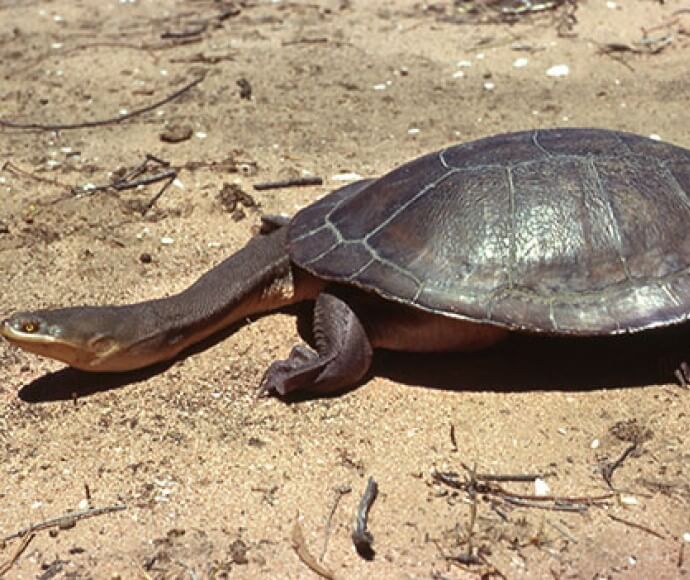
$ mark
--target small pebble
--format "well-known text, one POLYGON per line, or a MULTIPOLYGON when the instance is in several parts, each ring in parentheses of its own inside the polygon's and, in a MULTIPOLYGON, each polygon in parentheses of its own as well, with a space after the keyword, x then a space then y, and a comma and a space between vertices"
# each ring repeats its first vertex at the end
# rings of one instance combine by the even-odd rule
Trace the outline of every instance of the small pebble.
POLYGON ((550 491, 550 488, 546 481, 540 478, 536 478, 534 482, 535 495, 542 497, 549 495, 550 491))
POLYGON ((89 500, 85 499, 80 500, 78 506, 80 510, 85 510, 90 508, 89 500))
POLYGON ((195 133, 195 136, 199 139, 206 139, 207 137, 207 133, 205 132, 199 131, 195 133))
POLYGON ((684 532, 682 536, 683 541, 687 543, 690 543, 690 532, 684 532))
POLYGON ((342 182, 353 181, 357 180, 362 179, 362 176, 357 173, 353 172, 345 172, 347 173, 336 174, 331 177, 331 180, 336 181, 342 182))
POLYGON ((521 68, 525 67, 528 63, 529 61, 526 57, 521 57, 516 59, 513 63, 513 67, 516 68, 521 68))
POLYGON ((595 449, 599 448, 600 444, 600 443, 599 439, 593 439, 590 445, 591 449, 595 449))
POLYGON ((650 139, 658 141, 661 141, 661 139, 660 135, 656 134, 650 134, 649 137, 650 139))
POLYGON ((627 495, 623 495, 620 499, 621 503, 628 506, 639 505, 639 501, 636 497, 627 495))
POLYGON ((418 128, 411 128, 406 132, 411 135, 415 135, 420 133, 420 129, 418 128))
POLYGON ((460 70, 455 72, 454 72, 452 76, 454 78, 464 78, 465 76, 465 75, 464 71, 460 70))
POLYGON ((174 238, 165 236, 160 239, 160 243, 164 245, 172 245, 174 242, 174 238))
POLYGON ((561 77, 568 76, 570 71, 569 70, 569 66, 564 64, 558 64, 560 65, 555 65, 546 70, 546 75, 552 77, 561 77))
POLYGON ((387 87, 388 86, 384 83, 380 83, 373 86, 373 89, 377 91, 382 91, 386 89, 387 87))
POLYGON ((489 91, 493 91, 495 88, 495 83, 488 81, 486 82, 485 82, 483 86, 485 90, 489 91))
POLYGON ((128 114, 128 109, 124 108, 122 108, 119 110, 119 114, 123 116, 128 114))
POLYGON ((468 68, 472 66, 472 62, 468 60, 462 60, 457 62, 457 66, 463 68, 468 68))
POLYGON ((151 254, 145 252, 140 255, 139 259, 141 263, 147 264, 152 262, 152 258, 151 254))

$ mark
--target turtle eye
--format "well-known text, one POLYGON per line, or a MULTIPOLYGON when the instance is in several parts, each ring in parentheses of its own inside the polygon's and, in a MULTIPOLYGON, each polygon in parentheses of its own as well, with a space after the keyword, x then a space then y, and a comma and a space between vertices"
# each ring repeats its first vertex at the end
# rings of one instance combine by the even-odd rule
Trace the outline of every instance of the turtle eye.
POLYGON ((39 325, 34 321, 25 321, 22 323, 21 330, 24 332, 30 334, 34 333, 39 329, 39 325))

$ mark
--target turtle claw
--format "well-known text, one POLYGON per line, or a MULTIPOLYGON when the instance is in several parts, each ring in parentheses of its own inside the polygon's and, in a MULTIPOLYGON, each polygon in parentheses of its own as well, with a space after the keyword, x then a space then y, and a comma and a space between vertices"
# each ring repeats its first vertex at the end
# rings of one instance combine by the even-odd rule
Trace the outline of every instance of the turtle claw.
POLYGON ((291 392, 311 386, 322 369, 322 365, 316 364, 319 360, 319 355, 304 345, 298 345, 293 348, 287 360, 277 361, 271 364, 262 378, 259 388, 259 395, 263 397, 274 395, 284 396, 291 392))
POLYGON ((683 361, 675 371, 674 374, 680 386, 687 389, 690 388, 690 366, 687 362, 683 361))

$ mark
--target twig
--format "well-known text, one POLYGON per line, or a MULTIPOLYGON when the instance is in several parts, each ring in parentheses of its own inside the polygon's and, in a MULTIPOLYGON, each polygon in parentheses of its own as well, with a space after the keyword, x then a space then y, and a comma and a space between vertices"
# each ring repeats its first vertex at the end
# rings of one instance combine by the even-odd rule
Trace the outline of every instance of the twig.
POLYGON ((648 527, 626 519, 620 517, 613 514, 607 514, 609 518, 615 521, 623 524, 646 532, 658 538, 662 539, 666 539, 666 536, 648 527))
POLYGON ((510 504, 519 507, 533 508, 554 511, 579 512, 583 512, 587 510, 591 504, 579 503, 556 502, 552 503, 540 503, 535 499, 531 501, 509 496, 506 496, 501 499, 510 504))
POLYGON ((84 186, 72 189, 72 193, 82 192, 91 193, 113 189, 117 191, 122 191, 136 188, 140 186, 145 186, 162 181, 166 181, 159 191, 145 204, 141 208, 142 215, 145 215, 155 204, 167 189, 174 181, 178 174, 177 168, 170 168, 155 174, 139 178, 148 168, 149 162, 153 162, 166 167, 170 167, 170 163, 151 154, 146 154, 145 160, 122 177, 111 183, 92 187, 84 186))
MULTIPOLYGON (((475 472, 474 475, 476 479, 482 481, 505 482, 530 482, 544 478, 544 474, 480 474, 475 472)), ((462 467, 469 472, 471 472, 470 468, 465 464, 461 463, 462 467)))
POLYGON ((87 121, 75 123, 59 124, 24 123, 0 119, 0 126, 21 129, 35 129, 49 131, 69 130, 99 126, 110 124, 118 123, 131 118, 151 111, 178 98, 204 80, 205 75, 201 75, 170 95, 156 102, 144 107, 132 111, 122 115, 101 120, 87 121))
POLYGON ((29 533, 23 537, 22 541, 17 548, 12 556, 4 563, 0 567, 0 578, 4 576, 8 572, 21 556, 35 536, 35 533, 29 533))
POLYGON ((548 524, 555 529, 562 535, 569 540, 574 543, 578 543, 578 540, 567 530, 554 522, 547 520, 548 524))
POLYGON ((323 178, 319 177, 300 177, 298 178, 294 178, 269 182, 258 183, 253 186, 256 191, 274 189, 303 186, 322 185, 323 183, 323 178))
POLYGON ((334 497, 330 511, 326 522, 324 544, 318 561, 323 561, 325 557, 329 540, 333 517, 340 501, 343 496, 351 492, 351 487, 348 485, 341 485, 334 489, 334 497))
POLYGON ((451 422, 449 435, 451 444, 451 451, 456 452, 457 452, 459 448, 458 448, 456 436, 455 427, 451 422))
POLYGON ((300 560, 315 573, 328 580, 334 580, 335 576, 333 572, 317 561, 306 546, 306 542, 298 519, 296 519, 292 532, 291 538, 293 548, 300 560))
POLYGON ((196 28, 184 31, 176 32, 178 31, 167 31, 161 34, 160 37, 162 39, 179 39, 192 37, 201 35, 208 29, 209 21, 202 21, 196 28))
POLYGON ((374 557, 373 543, 374 539, 372 534, 367 528, 367 523, 369 511, 378 494, 378 486, 374 478, 370 476, 364 493, 360 501, 356 515, 355 525, 352 534, 352 540, 359 555, 365 559, 370 560, 374 557))
POLYGON ((46 183, 59 187, 66 188, 71 187, 56 180, 42 177, 28 171, 22 169, 9 160, 0 167, 0 170, 4 171, 6 170, 14 174, 29 178, 39 182, 46 183))
POLYGON ((93 508, 81 511, 71 512, 62 516, 40 522, 18 531, 2 538, 2 542, 6 542, 35 532, 57 527, 61 529, 67 529, 73 527, 77 521, 127 509, 127 506, 123 504, 109 506, 98 508, 93 508))
POLYGON ((608 462, 603 465, 601 470, 602 476, 610 489, 614 489, 612 478, 615 470, 619 468, 629 455, 638 448, 638 443, 633 441, 624 451, 618 459, 612 462, 608 462))

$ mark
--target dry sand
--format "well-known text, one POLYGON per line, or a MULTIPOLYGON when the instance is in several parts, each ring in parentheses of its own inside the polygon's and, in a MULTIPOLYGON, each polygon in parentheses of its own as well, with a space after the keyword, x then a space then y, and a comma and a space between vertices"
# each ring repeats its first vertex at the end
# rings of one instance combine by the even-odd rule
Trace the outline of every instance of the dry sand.
MULTIPOLYGON (((256 399, 255 390, 264 369, 299 340, 292 312, 263 317, 159 372, 109 378, 80 374, 0 343, 0 537, 73 510, 125 504, 128 509, 80 521, 72 528, 39 531, 6 573, 8 578, 316 578, 292 548, 292 530, 298 519, 309 551, 318 559, 329 537, 323 564, 339 578, 467 578, 498 571, 508 578, 681 578, 690 575, 690 540, 689 394, 672 383, 672 373, 652 356, 656 335, 636 350, 611 351, 606 345, 517 340, 484 354, 443 356, 379 355, 373 377, 360 387, 335 398, 291 403, 256 399), (444 557, 465 555, 472 504, 467 493, 433 482, 433 470, 463 472, 463 463, 482 473, 542 473, 553 495, 595 496, 608 492, 601 466, 620 457, 633 440, 640 444, 613 474, 614 485, 625 493, 579 513, 510 506, 496 496, 478 494, 472 544, 486 562, 464 568, 444 557), (355 553, 350 538, 353 514, 369 475, 379 482, 379 495, 370 515, 376 558, 366 562, 355 553), (327 527, 338 487, 352 488, 341 498, 327 527)), ((652 134, 690 148, 690 15, 683 1, 579 1, 569 28, 568 6, 508 22, 481 22, 493 13, 464 14, 450 2, 376 1, 255 2, 54 0, 49 2, 0 2, 0 119, 52 125, 104 119, 156 103, 205 72, 205 80, 173 101, 124 122, 63 131, 0 128, 0 312, 83 303, 122 303, 175 293, 248 241, 261 213, 291 213, 339 185, 332 176, 347 172, 374 177, 413 157, 451 144, 505 131, 550 126, 598 126, 652 134), (73 195, 73 186, 108 184, 116 173, 139 165, 150 153, 179 168, 178 179, 143 217, 139 210, 161 187, 73 195), (325 176, 324 186, 254 192, 255 182, 306 175, 325 176), (226 208, 217 197, 227 182, 250 194, 259 207, 226 208), (567 64, 567 76, 548 76, 548 68, 567 64)), ((14 538, 0 548, 0 565, 14 556, 22 542, 14 538)), ((502 483, 511 492, 534 494, 533 483, 502 483)))

